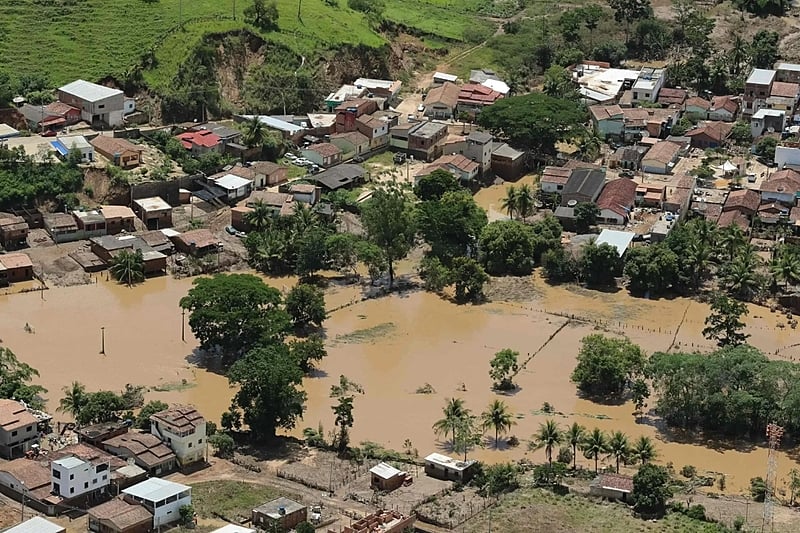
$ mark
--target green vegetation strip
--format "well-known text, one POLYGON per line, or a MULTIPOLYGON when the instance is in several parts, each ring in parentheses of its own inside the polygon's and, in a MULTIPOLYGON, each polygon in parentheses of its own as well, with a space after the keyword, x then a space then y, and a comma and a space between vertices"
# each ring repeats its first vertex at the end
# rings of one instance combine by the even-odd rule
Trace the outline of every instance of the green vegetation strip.
POLYGON ((222 516, 232 520, 238 517, 250 517, 252 509, 275 498, 282 496, 297 499, 297 495, 287 494, 269 486, 238 481, 209 481, 192 485, 192 497, 195 510, 200 518, 215 518, 222 516))
POLYGON ((391 335, 396 328, 395 324, 390 322, 389 322, 376 325, 369 328, 354 330, 353 332, 337 336, 335 339, 336 342, 356 344, 364 343, 368 343, 383 337, 391 335))

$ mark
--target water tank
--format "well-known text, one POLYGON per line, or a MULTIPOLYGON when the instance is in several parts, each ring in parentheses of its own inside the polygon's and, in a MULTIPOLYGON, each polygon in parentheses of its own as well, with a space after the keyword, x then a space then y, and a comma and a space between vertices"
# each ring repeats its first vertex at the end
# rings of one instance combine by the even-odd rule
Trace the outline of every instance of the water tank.
POLYGON ((573 208, 577 205, 578 201, 573 199, 568 201, 567 204, 568 207, 573 208))

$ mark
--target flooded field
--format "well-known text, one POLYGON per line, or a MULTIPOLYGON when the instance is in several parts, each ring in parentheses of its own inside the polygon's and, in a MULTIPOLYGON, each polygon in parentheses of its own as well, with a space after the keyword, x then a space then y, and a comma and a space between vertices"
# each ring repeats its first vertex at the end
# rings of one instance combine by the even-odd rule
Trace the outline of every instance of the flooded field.
MULTIPOLYGON (((343 374, 364 386, 365 394, 356 399, 352 442, 371 440, 399 450, 408 438, 421 455, 449 449, 435 438, 430 426, 439 418, 446 398, 461 397, 476 415, 498 396, 517 414, 517 424, 511 432, 522 441, 517 448, 495 450, 491 441, 470 455, 490 462, 529 457, 536 461, 544 461, 544 452, 527 452, 527 441, 546 417, 540 410, 544 401, 554 406, 556 421, 565 426, 574 420, 588 427, 624 431, 632 438, 645 434, 657 440, 660 463, 672 462, 678 470, 687 463, 702 471, 725 473, 728 492, 744 492, 751 477, 765 474, 767 448, 744 441, 739 445, 697 441, 696 436, 668 434, 653 418, 634 419, 632 405, 598 405, 580 398, 569 380, 581 338, 599 327, 628 336, 648 351, 712 349, 700 334, 708 307, 687 299, 649 301, 630 298, 625 292, 601 293, 575 287, 553 288, 536 278, 529 302, 492 303, 479 306, 456 306, 432 294, 414 292, 347 305, 361 296, 358 286, 334 287, 327 292, 328 308, 338 308, 325 324, 329 356, 304 384, 309 396, 306 415, 294 433, 321 422, 328 432, 333 426, 329 388, 343 374), (515 379, 520 388, 512 394, 499 395, 490 390, 489 359, 503 347, 519 351, 523 361, 535 355, 515 379), (416 389, 430 384, 435 393, 418 394, 416 389)), ((49 410, 55 411, 63 386, 76 379, 92 390, 120 390, 127 382, 149 386, 148 399, 194 403, 209 419, 218 421, 233 395, 225 377, 194 366, 196 341, 186 325, 184 343, 181 339, 182 316, 177 303, 191 286, 191 281, 162 277, 132 289, 104 281, 91 285, 53 289, 45 292, 0 296, 0 339, 22 359, 41 371, 40 383, 48 389, 49 410), (102 327, 105 335, 105 355, 100 354, 102 327)), ((800 358, 800 347, 793 346, 794 330, 778 327, 781 317, 763 308, 751 307, 748 328, 751 343, 774 357, 800 358)), ((784 486, 788 471, 796 465, 784 452, 779 458, 779 485, 784 486)), ((267 280, 274 287, 287 291, 296 281, 291 278, 267 280)), ((579 456, 578 463, 588 467, 591 462, 579 456)))

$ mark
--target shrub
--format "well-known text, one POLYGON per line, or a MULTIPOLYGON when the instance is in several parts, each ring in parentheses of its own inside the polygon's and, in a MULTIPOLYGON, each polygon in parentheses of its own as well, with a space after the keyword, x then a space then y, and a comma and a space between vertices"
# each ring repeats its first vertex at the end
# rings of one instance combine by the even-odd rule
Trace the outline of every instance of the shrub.
POLYGON ((682 476, 688 478, 692 479, 691 478, 695 477, 697 472, 695 467, 692 465, 684 465, 681 470, 680 472, 682 476))

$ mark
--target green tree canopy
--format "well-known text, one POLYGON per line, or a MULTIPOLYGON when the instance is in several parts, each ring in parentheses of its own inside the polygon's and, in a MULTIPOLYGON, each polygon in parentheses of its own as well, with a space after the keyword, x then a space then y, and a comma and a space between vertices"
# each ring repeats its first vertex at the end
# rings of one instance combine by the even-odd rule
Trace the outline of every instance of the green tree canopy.
POLYGON ((435 201, 441 199, 446 192, 451 192, 463 190, 455 176, 451 173, 444 170, 438 169, 425 176, 421 177, 414 187, 414 194, 422 201, 435 201))
POLYGON ((366 202, 362 209, 362 221, 369 240, 382 250, 388 264, 389 278, 389 288, 393 288, 394 278, 394 263, 408 254, 413 243, 416 231, 414 211, 404 192, 399 186, 392 185, 375 190, 370 200, 366 202))
POLYGON ((245 21, 263 30, 269 30, 277 28, 277 22, 279 15, 277 4, 274 0, 269 1, 265 0, 253 0, 253 4, 245 8, 243 12, 245 21))
POLYGON ((596 204, 592 202, 581 202, 575 206, 574 211, 576 230, 579 233, 587 233, 591 227, 595 225, 600 214, 600 210, 596 204))
POLYGON ((293 287, 289 292, 286 298, 286 310, 291 318, 295 326, 301 328, 306 328, 310 326, 321 327, 326 315, 324 295, 322 290, 312 285, 302 283, 293 287))
POLYGON ((779 53, 779 36, 777 32, 768 30, 759 30, 754 37, 750 49, 751 61, 754 68, 771 69, 780 56, 779 53))
POLYGON ((624 270, 624 274, 628 279, 628 287, 632 293, 642 294, 649 292, 653 294, 659 294, 663 293, 678 283, 680 270, 678 256, 664 244, 653 244, 646 247, 637 247, 627 251, 624 270))
POLYGON ((417 225, 421 234, 431 247, 431 253, 447 264, 455 257, 469 255, 476 252, 477 242, 481 232, 487 223, 487 216, 485 211, 477 205, 471 194, 467 190, 445 191, 439 200, 424 201, 417 208, 417 225))
POLYGON ((669 475, 664 467, 651 464, 645 464, 639 468, 638 472, 633 476, 633 501, 635 509, 639 512, 649 515, 660 516, 664 514, 666 508, 666 504, 672 493, 669 487, 669 475))
POLYGON ((460 303, 470 301, 474 302, 480 300, 483 296, 483 287, 485 283, 489 281, 489 277, 479 263, 472 258, 462 257, 457 257, 452 261, 451 278, 455 286, 455 300, 460 303))
POLYGON ((144 268, 144 258, 141 249, 136 250, 122 250, 111 259, 110 273, 116 280, 129 286, 145 280, 144 268))
POLYGON ((169 405, 159 400, 155 400, 149 402, 143 406, 137 415, 134 424, 135 427, 146 431, 150 431, 150 417, 155 414, 168 409, 169 405))
POLYGON ((518 360, 519 352, 506 348, 496 353, 494 357, 490 362, 490 376, 494 381, 494 388, 501 390, 509 390, 515 388, 512 379, 519 369, 518 364, 518 360))
POLYGON ((293 340, 288 343, 289 348, 292 355, 298 363, 302 371, 306 373, 310 372, 317 362, 323 359, 327 354, 322 338, 318 335, 311 335, 310 337, 300 340, 293 340))
POLYGON ((34 368, 18 359, 10 349, 0 345, 0 398, 23 401, 29 406, 36 409, 44 409, 44 400, 41 395, 48 391, 39 385, 30 384, 34 377, 39 377, 39 372, 34 368))
POLYGON ((716 341, 719 347, 742 345, 750 335, 742 332, 745 326, 742 320, 742 316, 747 316, 748 310, 745 303, 734 300, 723 294, 717 294, 711 302, 711 312, 705 320, 705 327, 702 333, 705 338, 716 341))
POLYGON ((581 341, 581 348, 578 354, 578 362, 570 378, 576 384, 580 390, 590 395, 600 397, 619 397, 623 395, 628 384, 645 370, 646 359, 641 349, 626 338, 619 339, 607 337, 600 334, 594 334, 584 337, 581 341))
POLYGON ((607 243, 597 244, 591 242, 584 245, 581 249, 581 257, 579 263, 579 269, 583 280, 590 286, 611 286, 615 284, 615 278, 622 273, 623 263, 615 247, 607 243))
POLYGON ((496 221, 489 224, 482 230, 479 243, 480 259, 487 272, 492 275, 527 275, 533 270, 535 237, 532 227, 517 221, 496 221))

